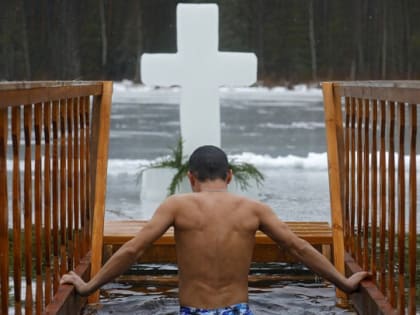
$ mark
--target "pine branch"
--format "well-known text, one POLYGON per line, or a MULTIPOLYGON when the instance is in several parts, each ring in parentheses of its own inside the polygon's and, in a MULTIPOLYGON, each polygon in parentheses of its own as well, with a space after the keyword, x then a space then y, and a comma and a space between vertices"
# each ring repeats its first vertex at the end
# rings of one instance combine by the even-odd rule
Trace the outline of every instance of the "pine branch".
MULTIPOLYGON (((177 170, 168 188, 168 195, 176 194, 175 193, 182 181, 187 175, 189 167, 188 162, 183 154, 183 141, 180 137, 175 148, 171 149, 172 154, 165 158, 141 169, 138 176, 138 181, 144 171, 154 168, 171 168, 177 170)), ((229 167, 231 168, 236 181, 239 185, 240 189, 244 191, 250 187, 250 180, 255 180, 257 186, 261 186, 264 180, 264 175, 253 165, 249 163, 238 163, 234 160, 229 161, 229 167)))
POLYGON ((261 186, 264 180, 264 175, 253 165, 249 163, 236 163, 234 160, 229 163, 229 165, 232 170, 234 176, 242 191, 246 190, 250 186, 249 181, 253 179, 256 182, 257 186, 261 186))

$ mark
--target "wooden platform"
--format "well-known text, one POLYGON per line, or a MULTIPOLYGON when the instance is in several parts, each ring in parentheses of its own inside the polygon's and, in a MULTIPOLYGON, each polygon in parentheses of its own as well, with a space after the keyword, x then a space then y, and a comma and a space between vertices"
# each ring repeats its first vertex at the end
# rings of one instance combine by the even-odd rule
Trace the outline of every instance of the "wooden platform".
MULTIPOLYGON (((327 222, 286 222, 293 232, 310 243, 321 252, 329 259, 331 259, 332 236, 332 232, 331 228, 327 222)), ((105 222, 103 242, 104 242, 104 260, 108 259, 120 246, 130 239, 145 225, 146 221, 131 220, 129 221, 109 221, 105 222)), ((171 227, 167 232, 150 247, 146 251, 139 261, 144 262, 176 263, 176 257, 174 232, 171 227)), ((294 259, 286 252, 280 248, 266 235, 258 230, 256 237, 256 243, 253 258, 253 262, 273 262, 277 261, 288 262, 294 262, 294 259)))

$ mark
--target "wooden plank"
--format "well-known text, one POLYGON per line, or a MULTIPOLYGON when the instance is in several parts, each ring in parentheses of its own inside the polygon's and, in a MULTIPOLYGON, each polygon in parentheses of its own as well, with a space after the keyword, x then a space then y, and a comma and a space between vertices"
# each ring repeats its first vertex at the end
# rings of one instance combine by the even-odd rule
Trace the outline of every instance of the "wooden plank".
MULTIPOLYGON (((326 133, 327 143, 328 165, 330 197, 334 251, 334 264, 336 268, 340 273, 344 274, 344 246, 343 223, 343 204, 342 195, 343 193, 341 184, 343 183, 341 176, 342 172, 342 162, 339 161, 340 157, 339 148, 344 147, 338 143, 343 140, 337 130, 342 125, 342 121, 338 119, 341 115, 337 116, 337 111, 341 111, 341 105, 339 95, 335 92, 333 83, 322 83, 324 102, 326 133)), ((347 296, 341 291, 337 290, 337 304, 342 305, 347 305, 347 296)))
POLYGON ((351 109, 351 134, 350 161, 351 165, 350 172, 350 188, 349 186, 350 192, 350 232, 349 236, 350 248, 350 252, 355 255, 356 251, 356 248, 354 240, 355 238, 355 231, 356 209, 356 149, 356 134, 355 130, 356 122, 356 99, 352 98, 351 106, 350 111, 351 109))
POLYGON ((417 89, 420 89, 420 80, 361 80, 359 81, 336 81, 337 86, 349 88, 354 87, 378 88, 387 88, 385 89, 394 88, 417 89))
MULTIPOLYGON (((74 287, 71 285, 65 285, 67 284, 59 286, 50 304, 48 304, 45 310, 46 315, 61 315, 75 314, 79 313, 82 308, 86 303, 87 298, 81 296, 76 293, 74 287)), ((86 281, 89 279, 90 269, 90 253, 84 257, 80 260, 80 264, 76 267, 74 271, 86 281)))
POLYGON ((405 311, 405 258, 406 254, 405 249, 405 239, 406 235, 405 230, 405 165, 404 158, 405 152, 404 148, 405 136, 405 107, 403 103, 398 103, 398 131, 399 139, 398 162, 398 183, 397 181, 398 189, 397 195, 398 201, 398 226, 397 224, 398 232, 398 274, 397 278, 398 286, 398 293, 397 297, 398 301, 397 305, 399 314, 404 315, 405 311))
POLYGON ((74 257, 75 265, 79 264, 80 258, 80 215, 79 217, 80 209, 79 210, 80 202, 79 177, 80 171, 79 138, 79 98, 75 98, 73 106, 73 131, 74 139, 73 162, 73 172, 74 196, 73 200, 74 222, 74 257))
POLYGON ((352 82, 345 82, 337 83, 340 95, 366 99, 370 99, 387 100, 393 102, 399 102, 415 104, 418 103, 419 98, 418 96, 419 82, 412 82, 412 85, 408 82, 384 82, 375 83, 363 82, 356 83, 352 82))
POLYGON ((22 231, 21 222, 21 212, 22 214, 21 201, 20 154, 21 126, 21 107, 14 107, 12 110, 12 121, 11 125, 12 135, 13 159, 13 189, 12 193, 13 203, 13 238, 14 242, 13 246, 14 268, 13 272, 14 280, 14 296, 15 310, 16 314, 21 314, 22 294, 21 292, 22 288, 22 248, 21 235, 22 231))
POLYGON ((83 84, 70 86, 66 86, 34 87, 30 86, 19 89, 18 87, 9 89, 5 86, 0 85, 0 108, 12 106, 19 106, 25 104, 32 104, 58 100, 65 98, 70 98, 94 95, 100 95, 102 92, 102 84, 99 83, 95 84, 83 84))
MULTIPOLYGON (((122 244, 134 237, 143 227, 147 221, 139 220, 129 220, 125 221, 105 221, 103 241, 104 245, 111 244, 122 244)), ((331 228, 327 222, 286 222, 292 231, 313 244, 332 244, 332 232, 331 228)), ((168 244, 173 245, 175 244, 173 227, 167 230, 162 237, 153 244, 158 245, 168 244)), ((256 234, 256 244, 276 244, 271 239, 259 230, 256 234)))
MULTIPOLYGON (((147 221, 141 220, 129 220, 125 221, 105 221, 103 242, 109 253, 105 258, 106 259, 123 244, 132 238, 143 228, 147 221)), ((332 245, 332 232, 331 228, 327 222, 286 222, 293 232, 310 243, 321 252, 322 250, 322 245, 332 245)), ((149 262, 159 263, 176 262, 176 249, 175 244, 174 229, 170 227, 153 245, 148 248, 142 256, 139 261, 144 263, 149 262)), ((270 238, 261 231, 257 231, 255 239, 255 246, 253 256, 253 262, 268 262, 272 261, 293 262, 297 262, 292 256, 282 249, 270 238)))
POLYGON ((43 308, 43 290, 42 267, 42 259, 43 255, 42 250, 42 179, 41 144, 42 124, 42 104, 39 103, 34 106, 34 125, 35 147, 35 158, 34 181, 34 197, 35 225, 35 262, 36 284, 36 291, 35 295, 36 307, 36 314, 40 314, 43 308))
POLYGON ((53 138, 52 147, 52 216, 53 256, 53 292, 56 292, 58 288, 59 276, 59 270, 60 272, 59 263, 59 248, 60 250, 59 239, 59 193, 60 189, 59 188, 59 159, 58 155, 59 137, 60 126, 59 125, 60 121, 59 110, 59 102, 54 100, 52 110, 52 134, 53 138))
POLYGON ((388 285, 389 299, 392 306, 396 307, 395 292, 395 274, 394 270, 395 266, 395 162, 394 151, 395 117, 395 104, 391 101, 389 105, 390 109, 390 123, 389 134, 388 169, 388 205, 389 209, 388 232, 389 237, 388 238, 388 285))
POLYGON ((370 176, 369 159, 370 155, 369 146, 369 131, 370 115, 369 100, 363 100, 364 110, 364 128, 363 151, 363 215, 363 253, 362 257, 363 261, 362 268, 365 270, 369 270, 369 247, 368 243, 369 239, 369 211, 370 207, 369 202, 369 184, 370 176))
POLYGON ((356 172, 357 176, 356 187, 357 188, 356 193, 357 200, 356 207, 357 224, 356 227, 355 240, 356 250, 355 257, 357 262, 361 264, 362 260, 362 244, 361 240, 362 236, 362 225, 363 185, 363 180, 362 182, 363 174, 363 165, 362 158, 363 160, 362 139, 362 125, 363 109, 362 100, 358 99, 356 103, 357 111, 357 123, 356 127, 357 135, 357 149, 356 158, 357 156, 356 167, 357 171, 356 172))
POLYGON ((69 81, 57 80, 53 80, 45 81, 39 80, 37 81, 5 81, 0 83, 0 90, 27 90, 37 88, 43 88, 66 87, 90 86, 102 85, 102 81, 91 81, 73 80, 69 81))
MULTIPOLYGON (((96 107, 93 118, 93 125, 92 130, 94 131, 93 135, 92 142, 96 147, 92 148, 93 158, 95 162, 92 175, 94 176, 94 185, 92 185, 94 195, 93 200, 94 213, 92 231, 92 261, 91 276, 93 277, 100 269, 102 257, 102 252, 105 208, 106 186, 109 137, 111 108, 112 82, 104 82, 103 90, 103 94, 96 107)), ((95 302, 99 300, 99 290, 89 298, 89 302, 95 302)))
POLYGON ((378 102, 375 100, 373 100, 372 111, 372 130, 371 135, 372 139, 371 154, 372 173, 371 178, 371 205, 372 209, 371 214, 371 233, 372 243, 370 255, 370 262, 371 270, 374 279, 376 279, 377 251, 377 236, 378 214, 377 210, 378 198, 378 191, 377 187, 378 183, 377 151, 377 122, 378 112, 377 108, 378 102))
POLYGON ((60 167, 60 190, 59 199, 60 203, 59 207, 60 219, 60 228, 59 226, 60 234, 60 275, 64 274, 68 270, 67 265, 67 250, 66 245, 67 241, 67 237, 66 233, 67 229, 66 220, 67 222, 66 213, 66 198, 67 194, 66 173, 67 164, 66 153, 66 125, 67 117, 66 119, 67 109, 67 101, 63 98, 60 102, 60 167))
POLYGON ((416 275, 417 239, 417 183, 416 150, 417 128, 417 105, 410 105, 410 153, 409 176, 409 242, 408 249, 409 253, 408 257, 409 261, 408 266, 409 271, 408 284, 408 311, 410 315, 414 315, 416 312, 416 275))
MULTIPOLYGON (((391 305, 388 300, 383 294, 376 286, 373 281, 367 280, 361 281, 360 289, 356 292, 350 295, 352 302, 353 306, 359 314, 365 314, 374 315, 378 314, 383 315, 395 315, 395 311, 391 305)), ((360 266, 356 263, 349 253, 345 253, 346 275, 349 276, 355 273, 362 270, 360 266)))
POLYGON ((386 263, 385 254, 386 232, 387 219, 386 210, 386 186, 387 188, 386 179, 386 149, 385 145, 386 117, 386 112, 385 101, 380 101, 381 113, 380 136, 380 201, 380 231, 379 262, 379 287, 382 293, 385 293, 386 287, 386 263))
MULTIPOLYGON (((296 263, 298 261, 286 251, 278 247, 278 244, 256 244, 253 254, 252 261, 257 263, 276 262, 296 263)), ((147 248, 138 261, 140 263, 176 263, 177 260, 175 244, 155 244, 147 248)), ((112 245, 105 246, 107 249, 104 255, 104 261, 110 258, 111 255, 121 247, 121 244, 117 244, 110 246, 112 245)), ((320 252, 322 252, 322 247, 318 245, 313 246, 320 252)))
POLYGON ((25 145, 25 151, 24 182, 24 229, 25 233, 24 237, 25 249, 25 275, 26 285, 25 308, 25 314, 32 314, 33 297, 32 296, 32 260, 27 258, 32 257, 32 172, 31 161, 32 157, 31 150, 32 124, 32 105, 26 105, 24 108, 24 123, 25 145))
POLYGON ((351 220, 350 211, 350 152, 350 135, 351 101, 349 97, 345 97, 345 123, 344 154, 344 175, 343 173, 344 181, 344 210, 343 214, 344 226, 344 234, 345 250, 350 251, 351 246, 350 237, 350 224, 351 220))
MULTIPOLYGON (((286 251, 276 245, 278 244, 256 244, 253 254, 252 261, 255 262, 286 262, 290 263, 298 261, 286 251)), ((176 248, 175 244, 155 244, 149 247, 139 259, 139 263, 176 263, 177 259, 176 252, 176 248)), ((120 244, 116 244, 114 245, 109 245, 105 246, 104 262, 122 245, 120 244)), ((322 253, 322 245, 313 245, 317 250, 322 253)))
POLYGON ((85 98, 81 97, 79 103, 79 116, 80 144, 79 148, 80 164, 80 179, 79 177, 80 185, 80 213, 81 235, 81 246, 80 250, 81 252, 80 256, 83 257, 87 253, 88 249, 88 245, 86 240, 88 232, 87 226, 87 222, 86 212, 87 214, 86 199, 87 190, 86 181, 86 169, 85 150, 86 146, 85 133, 85 119, 84 108, 85 98))
POLYGON ((67 166, 66 173, 67 182, 66 180, 67 190, 67 245, 68 258, 67 261, 67 270, 72 270, 74 267, 74 244, 73 237, 74 231, 73 227, 74 217, 73 208, 74 190, 73 184, 74 180, 73 167, 73 106, 74 106, 72 97, 67 100, 67 138, 66 136, 67 144, 67 166))
POLYGON ((0 109, 0 254, 0 290, 1 294, 0 303, 0 310, 2 314, 8 314, 8 310, 9 306, 8 302, 9 290, 9 248, 8 225, 8 205, 7 182, 7 146, 8 124, 8 108, 0 109))
POLYGON ((92 213, 93 211, 91 205, 92 205, 91 194, 91 176, 92 178, 91 169, 91 154, 90 150, 91 132, 91 119, 90 115, 91 111, 91 103, 89 97, 85 97, 83 113, 84 117, 85 127, 85 174, 86 172, 85 181, 86 188, 85 193, 85 197, 86 201, 85 208, 86 209, 85 213, 86 221, 85 229, 86 233, 85 243, 86 248, 89 248, 91 245, 91 239, 92 217, 92 213))
MULTIPOLYGON (((333 97, 335 109, 334 109, 336 117, 335 118, 335 127, 336 131, 335 131, 338 141, 337 140, 338 160, 338 169, 341 175, 343 174, 345 169, 344 158, 345 160, 345 156, 344 149, 345 151, 344 138, 343 124, 342 109, 343 109, 342 102, 342 97, 334 87, 333 93, 333 97)), ((343 222, 344 196, 344 190, 345 180, 344 176, 340 175, 340 189, 341 211, 341 230, 335 231, 333 233, 340 233, 336 237, 340 238, 344 236, 343 222)), ((332 217, 333 226, 334 228, 334 222, 332 217)))
POLYGON ((43 202, 44 212, 44 222, 45 240, 44 244, 45 256, 45 305, 49 304, 51 300, 53 289, 52 281, 51 258, 51 187, 51 133, 50 135, 51 127, 51 102, 44 102, 44 115, 43 119, 44 135, 44 198, 43 202))

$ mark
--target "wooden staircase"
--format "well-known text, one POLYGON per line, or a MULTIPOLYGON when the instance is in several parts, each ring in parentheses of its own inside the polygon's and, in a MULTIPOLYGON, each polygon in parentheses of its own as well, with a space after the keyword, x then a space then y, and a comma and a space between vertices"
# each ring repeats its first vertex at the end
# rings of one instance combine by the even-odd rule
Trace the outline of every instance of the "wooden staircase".
MULTIPOLYGON (((113 253, 123 244, 135 236, 140 231, 147 221, 140 221, 131 220, 127 221, 105 221, 103 242, 104 246, 104 259, 107 259, 113 253)), ((321 252, 328 258, 331 259, 332 231, 328 222, 287 222, 288 226, 300 237, 306 240, 321 252)), ((176 263, 176 250, 173 227, 166 231, 164 235, 160 238, 150 247, 146 251, 141 257, 139 262, 176 263)), ((266 235, 258 230, 256 235, 256 239, 253 258, 253 262, 294 262, 293 258, 266 235)))

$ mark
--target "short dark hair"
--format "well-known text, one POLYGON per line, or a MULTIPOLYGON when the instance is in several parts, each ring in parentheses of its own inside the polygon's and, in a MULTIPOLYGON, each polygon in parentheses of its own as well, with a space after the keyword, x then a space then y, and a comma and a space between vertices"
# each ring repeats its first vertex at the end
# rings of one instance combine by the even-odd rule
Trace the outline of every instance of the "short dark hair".
POLYGON ((227 176, 229 169, 229 165, 227 157, 225 152, 219 148, 215 146, 210 145, 206 145, 198 148, 192 153, 189 159, 189 171, 201 182, 208 180, 220 179, 225 180, 227 176))

